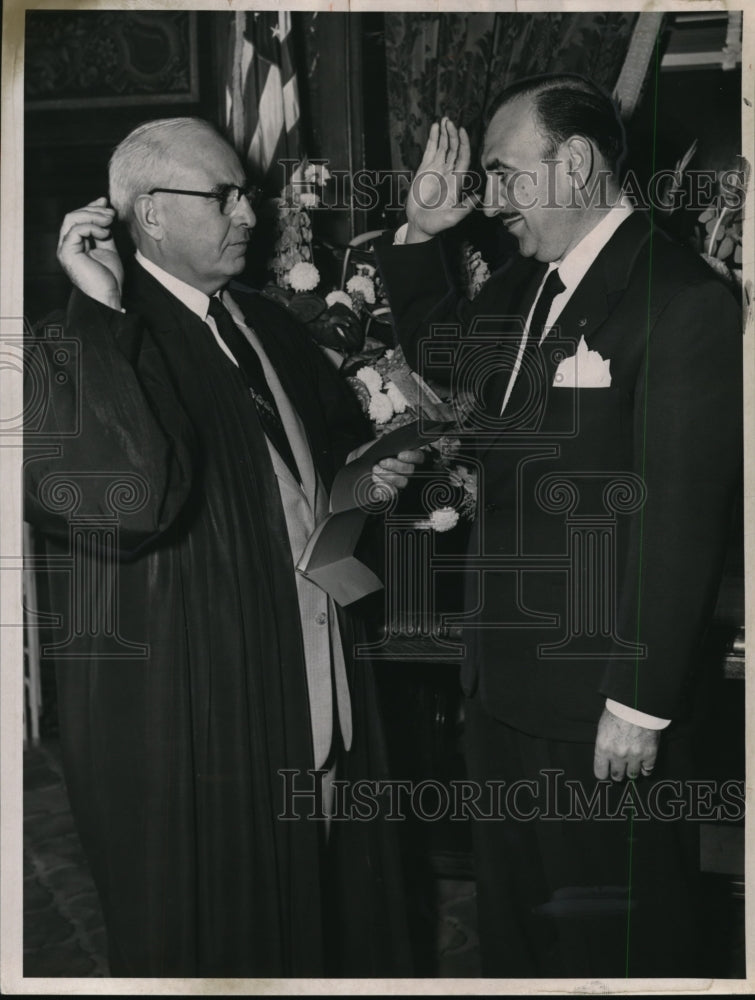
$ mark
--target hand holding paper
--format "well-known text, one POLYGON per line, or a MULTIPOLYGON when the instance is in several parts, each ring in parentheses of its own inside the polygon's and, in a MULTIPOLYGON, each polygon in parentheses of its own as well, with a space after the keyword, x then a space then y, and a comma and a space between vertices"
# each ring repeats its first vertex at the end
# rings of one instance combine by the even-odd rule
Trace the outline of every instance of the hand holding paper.
POLYGON ((387 457, 380 460, 372 469, 372 479, 376 486, 386 488, 391 491, 395 489, 404 489, 408 483, 408 478, 414 471, 416 466, 424 461, 424 454, 422 450, 403 450, 395 457, 387 457))
POLYGON ((331 513, 318 526, 309 540, 296 569, 324 590, 339 604, 344 606, 382 587, 381 581, 352 555, 368 514, 358 506, 358 484, 371 475, 373 482, 390 490, 403 488, 415 466, 425 459, 421 447, 424 440, 438 437, 452 425, 447 421, 421 425, 417 421, 403 426, 354 452, 349 461, 337 474, 331 490, 330 503, 331 513))

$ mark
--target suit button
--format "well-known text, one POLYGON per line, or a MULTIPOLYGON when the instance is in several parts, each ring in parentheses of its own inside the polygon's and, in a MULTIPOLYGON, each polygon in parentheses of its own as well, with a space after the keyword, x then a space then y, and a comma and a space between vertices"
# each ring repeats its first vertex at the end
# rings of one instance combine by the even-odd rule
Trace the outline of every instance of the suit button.
POLYGON ((326 624, 328 620, 328 615, 324 612, 319 612, 315 617, 315 622, 320 625, 326 624))

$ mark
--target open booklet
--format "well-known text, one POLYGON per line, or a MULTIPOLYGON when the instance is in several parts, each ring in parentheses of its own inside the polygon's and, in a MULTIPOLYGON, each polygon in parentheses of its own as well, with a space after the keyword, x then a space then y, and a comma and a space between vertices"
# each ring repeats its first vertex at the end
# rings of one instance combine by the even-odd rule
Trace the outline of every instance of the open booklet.
POLYGON ((381 458, 394 457, 403 451, 416 449, 441 436, 454 426, 453 420, 426 421, 415 420, 377 439, 363 453, 343 467, 336 476, 331 489, 330 512, 313 532, 295 569, 326 592, 342 607, 382 588, 383 584, 373 572, 354 556, 354 550, 363 530, 368 514, 357 503, 357 489, 360 482, 371 477, 371 469, 381 458))

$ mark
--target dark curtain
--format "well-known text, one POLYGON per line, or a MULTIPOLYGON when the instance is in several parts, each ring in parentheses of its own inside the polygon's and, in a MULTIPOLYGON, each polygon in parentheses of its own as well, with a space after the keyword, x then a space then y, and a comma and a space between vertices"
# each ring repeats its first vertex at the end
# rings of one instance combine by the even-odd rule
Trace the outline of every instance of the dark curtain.
POLYGON ((414 170, 418 166, 431 122, 445 114, 468 129, 474 150, 482 135, 484 114, 501 88, 520 78, 544 72, 575 72, 584 74, 611 92, 618 78, 638 14, 632 12, 509 14, 495 13, 391 13, 385 15, 386 58, 392 168, 414 170))

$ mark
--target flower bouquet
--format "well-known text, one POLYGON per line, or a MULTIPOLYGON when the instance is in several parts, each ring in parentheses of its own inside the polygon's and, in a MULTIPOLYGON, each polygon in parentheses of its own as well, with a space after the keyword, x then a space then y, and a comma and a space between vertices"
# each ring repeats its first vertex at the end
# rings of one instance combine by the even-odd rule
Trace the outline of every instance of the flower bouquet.
MULTIPOLYGON (((400 347, 393 349, 368 336, 363 350, 346 361, 342 369, 364 412, 369 418, 378 437, 420 417, 430 420, 455 420, 457 425, 462 423, 471 405, 471 399, 465 396, 453 398, 439 386, 431 385, 409 368, 400 347)), ((425 527, 442 533, 455 527, 461 518, 472 520, 476 514, 477 486, 475 473, 455 460, 461 446, 459 438, 447 435, 427 444, 428 457, 422 476, 446 485, 449 498, 454 498, 455 502, 430 511, 428 517, 415 523, 414 527, 425 527)))
MULTIPOLYGON (((276 214, 277 238, 269 264, 276 281, 265 287, 265 294, 296 314, 313 338, 337 364, 379 437, 421 416, 430 421, 463 421, 472 400, 453 398, 439 386, 432 386, 410 369, 400 348, 393 348, 370 332, 382 333, 386 340, 393 340, 389 305, 367 243, 367 233, 362 246, 349 246, 344 256, 340 288, 322 291, 320 273, 313 261, 310 210, 321 202, 316 189, 323 187, 330 177, 326 167, 302 161, 279 197, 270 203, 276 214)), ((426 446, 431 460, 426 461, 422 477, 444 485, 442 492, 455 499, 454 505, 431 510, 428 518, 415 525, 443 532, 455 527, 460 518, 473 519, 476 508, 476 480, 473 472, 453 460, 460 447, 459 439, 446 436, 426 446)), ((490 273, 479 252, 467 243, 462 254, 462 281, 470 298, 476 294, 490 273)))

